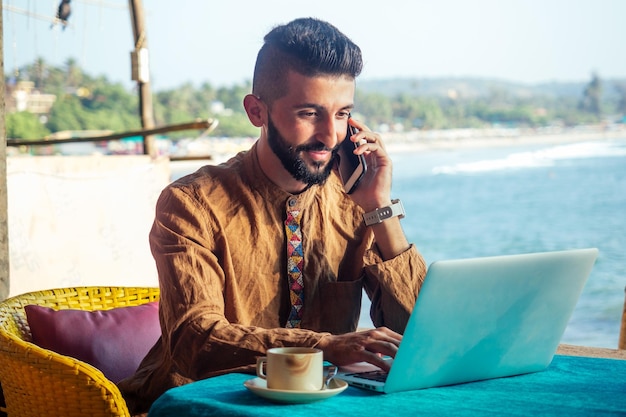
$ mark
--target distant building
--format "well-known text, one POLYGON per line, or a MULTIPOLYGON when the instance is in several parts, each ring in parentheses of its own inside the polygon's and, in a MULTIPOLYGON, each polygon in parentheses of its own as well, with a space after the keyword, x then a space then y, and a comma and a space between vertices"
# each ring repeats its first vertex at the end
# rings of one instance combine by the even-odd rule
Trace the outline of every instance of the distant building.
POLYGON ((34 82, 30 81, 19 81, 13 85, 8 83, 6 86, 6 113, 12 113, 26 111, 38 115, 47 115, 56 99, 56 95, 50 94, 43 94, 34 88, 34 82))

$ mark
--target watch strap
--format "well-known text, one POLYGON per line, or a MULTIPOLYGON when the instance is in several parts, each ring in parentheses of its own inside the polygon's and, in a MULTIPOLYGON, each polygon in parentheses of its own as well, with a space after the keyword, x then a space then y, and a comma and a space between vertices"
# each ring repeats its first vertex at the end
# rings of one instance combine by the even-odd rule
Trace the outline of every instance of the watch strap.
POLYGON ((383 222, 383 221, 397 216, 401 219, 405 217, 405 211, 401 201, 398 199, 393 199, 391 205, 376 209, 363 215, 363 218, 366 226, 369 226, 383 222))

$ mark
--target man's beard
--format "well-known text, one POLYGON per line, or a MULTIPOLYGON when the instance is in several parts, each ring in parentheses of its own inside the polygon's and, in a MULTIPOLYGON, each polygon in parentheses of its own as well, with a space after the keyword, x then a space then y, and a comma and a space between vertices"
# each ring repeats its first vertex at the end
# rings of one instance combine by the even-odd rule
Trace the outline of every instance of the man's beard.
POLYGON ((299 146, 295 148, 289 145, 280 133, 268 115, 268 142, 272 150, 279 159, 284 167, 293 177, 293 178, 310 186, 316 184, 323 184, 329 176, 332 170, 337 152, 338 146, 332 150, 328 148, 322 143, 319 142, 315 144, 299 146), (332 151, 331 159, 325 164, 321 162, 312 162, 314 169, 311 169, 301 157, 301 153, 311 150, 319 151, 324 150, 332 151))

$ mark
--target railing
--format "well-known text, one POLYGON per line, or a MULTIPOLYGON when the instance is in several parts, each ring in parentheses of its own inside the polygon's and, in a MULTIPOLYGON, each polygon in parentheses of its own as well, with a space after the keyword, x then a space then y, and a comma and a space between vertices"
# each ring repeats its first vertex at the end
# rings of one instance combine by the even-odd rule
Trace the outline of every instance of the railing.
MULTIPOLYGON (((22 146, 42 146, 60 144, 90 142, 103 142, 114 141, 129 137, 140 136, 144 136, 144 154, 151 154, 147 148, 145 138, 152 135, 176 131, 191 130, 204 130, 203 135, 205 135, 217 127, 218 121, 214 119, 200 120, 192 122, 166 126, 155 128, 98 136, 62 139, 46 139, 36 140, 14 139, 7 139, 7 146, 17 147, 22 146)), ((205 156, 170 156, 170 160, 174 161, 185 160, 212 159, 210 154, 205 156)))

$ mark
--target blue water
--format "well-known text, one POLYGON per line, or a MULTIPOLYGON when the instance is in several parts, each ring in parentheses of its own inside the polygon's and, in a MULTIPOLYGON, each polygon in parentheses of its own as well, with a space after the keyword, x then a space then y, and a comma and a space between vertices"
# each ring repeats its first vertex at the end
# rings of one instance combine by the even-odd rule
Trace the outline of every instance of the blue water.
MULTIPOLYGON (((392 154, 394 165, 393 197, 401 198, 408 214, 402 223, 409 240, 415 243, 429 264, 436 260, 594 247, 600 250, 599 256, 562 340, 566 343, 588 346, 616 348, 626 283, 626 138, 559 145, 541 145, 494 148, 416 151, 392 154)), ((197 169, 204 162, 196 162, 189 165, 174 165, 172 179, 197 169)), ((368 312, 369 301, 364 299, 360 326, 372 327, 368 312)))
MULTIPOLYGON (((589 346, 616 348, 626 283, 626 139, 557 145, 417 152, 393 154, 394 172, 393 196, 403 200, 408 215, 402 222, 409 240, 415 243, 429 264, 435 260, 593 247, 598 247, 600 254, 561 342, 589 346)), ((367 312, 369 305, 365 302, 361 326, 371 326, 367 312)))

